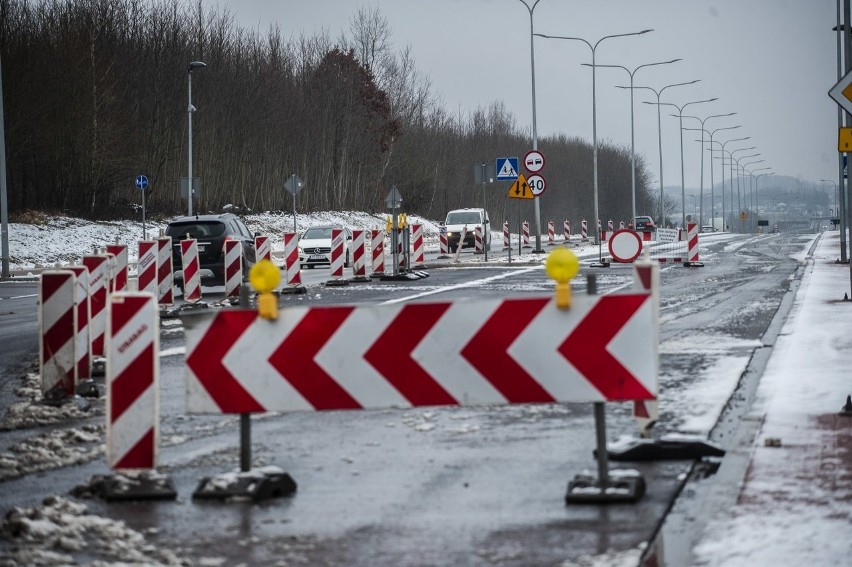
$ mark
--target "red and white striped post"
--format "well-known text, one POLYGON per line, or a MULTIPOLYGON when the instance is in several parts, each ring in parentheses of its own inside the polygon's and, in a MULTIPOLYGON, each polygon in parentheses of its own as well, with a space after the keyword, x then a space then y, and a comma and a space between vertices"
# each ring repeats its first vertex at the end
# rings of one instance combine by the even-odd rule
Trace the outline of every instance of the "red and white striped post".
POLYGON ((268 236, 259 235, 255 237, 256 262, 259 262, 264 259, 272 261, 271 252, 271 242, 268 236))
POLYGON ((528 221, 524 220, 522 225, 523 233, 523 248, 530 248, 530 242, 529 225, 528 221))
POLYGON ((344 262, 345 264, 344 247, 345 243, 344 232, 342 228, 333 228, 331 232, 332 236, 331 251, 330 274, 333 279, 338 280, 343 277, 344 262))
POLYGON ((413 253, 412 264, 416 267, 422 267, 425 261, 425 251, 422 224, 411 224, 413 253))
POLYGON ((611 232, 614 230, 614 224, 613 220, 609 219, 607 223, 607 230, 611 232))
POLYGON ((352 233, 353 237, 352 244, 352 255, 353 281, 371 281, 366 272, 366 231, 361 229, 353 229, 352 233))
POLYGON ((619 229, 622 230, 625 228, 625 224, 624 221, 620 221, 619 224, 619 229))
MULTIPOLYGON (((384 260, 384 245, 385 231, 375 229, 371 231, 371 244, 372 270, 373 274, 379 274, 383 275, 385 271, 384 260)), ((446 234, 442 233, 443 240, 442 245, 446 246, 446 234)))
POLYGON ((90 320, 89 324, 92 344, 92 357, 104 356, 104 339, 106 328, 106 311, 108 296, 108 257, 104 255, 83 256, 82 263, 89 271, 90 320))
POLYGON ((566 219, 563 224, 563 237, 565 242, 570 241, 571 231, 570 221, 566 219))
POLYGON ((230 299, 239 298, 240 288, 242 281, 242 241, 230 238, 225 240, 224 244, 225 264, 224 276, 225 292, 225 298, 230 299))
POLYGON ((298 245, 298 233, 292 232, 286 232, 284 235, 284 253, 285 261, 286 283, 287 287, 297 287, 301 286, 301 268, 298 245))
POLYGON ((555 224, 552 220, 548 222, 548 245, 555 245, 555 224))
POLYGON ((157 265, 158 295, 157 293, 158 303, 162 306, 174 305, 174 295, 173 291, 174 283, 174 272, 172 254, 172 240, 170 236, 162 236, 157 239, 158 248, 157 265))
POLYGON ((158 249, 158 243, 155 241, 138 241, 137 288, 140 291, 150 292, 156 295, 158 288, 157 263, 158 249))
POLYGON ((581 224, 581 232, 583 241, 587 240, 588 236, 588 232, 587 221, 582 219, 581 224))
POLYGON ((189 238, 180 241, 184 288, 183 295, 184 302, 197 302, 202 299, 202 295, 200 281, 200 270, 197 241, 193 238, 189 238))
POLYGON ((439 243, 440 257, 443 258, 449 256, 449 248, 447 236, 445 227, 441 227, 439 234, 439 243))
POLYGON ((108 466, 114 470, 135 470, 155 468, 159 438, 158 395, 159 351, 158 308, 154 295, 142 292, 123 292, 112 295, 110 303, 108 320, 106 376, 107 390, 107 407, 106 450, 108 466))
POLYGON ((107 253, 115 256, 115 265, 112 289, 114 291, 124 291, 127 289, 128 277, 128 249, 127 245, 121 244, 113 244, 106 247, 107 253))
POLYGON ((91 378, 91 342, 89 328, 90 307, 89 292, 89 272, 85 266, 69 266, 69 270, 75 273, 76 278, 75 295, 75 304, 77 312, 77 320, 75 338, 75 381, 91 378))
POLYGON ((509 223, 506 221, 504 221, 503 226, 503 245, 504 249, 510 249, 510 240, 509 223))
POLYGON ((687 223, 688 244, 687 249, 687 262, 690 264, 699 264, 699 235, 697 223, 687 223))
POLYGON ((476 225, 474 229, 474 241, 475 245, 474 252, 476 254, 483 254, 484 252, 483 242, 482 225, 476 225))
POLYGON ((75 353, 76 317, 75 298, 76 278, 74 272, 67 270, 44 271, 40 276, 39 294, 40 350, 40 367, 42 394, 47 395, 50 391, 61 390, 69 397, 74 396, 75 376, 75 353))

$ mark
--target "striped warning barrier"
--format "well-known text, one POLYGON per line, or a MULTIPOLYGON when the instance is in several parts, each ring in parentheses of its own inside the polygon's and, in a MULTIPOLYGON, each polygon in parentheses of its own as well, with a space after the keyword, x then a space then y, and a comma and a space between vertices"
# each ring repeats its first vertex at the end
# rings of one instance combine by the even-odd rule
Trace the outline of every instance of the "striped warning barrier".
POLYGON ((106 328, 106 311, 108 292, 108 257, 104 255, 91 255, 83 257, 82 262, 89 272, 90 320, 89 324, 92 344, 92 357, 104 356, 104 339, 106 328))
POLYGON ((529 225, 528 221, 524 220, 522 226, 523 234, 522 239, 523 237, 523 243, 522 248, 531 248, 530 242, 529 225))
POLYGON ((202 299, 199 259, 197 241, 192 238, 180 240, 181 254, 181 259, 183 271, 183 283, 184 287, 183 294, 184 301, 191 302, 198 302, 202 299))
POLYGON ((353 238, 352 243, 352 255, 353 281, 371 281, 366 273, 366 230, 354 229, 352 231, 353 238))
POLYGON ((607 221, 607 230, 610 232, 614 231, 614 226, 613 219, 612 221, 611 219, 607 221))
POLYGON ((77 313, 77 319, 75 337, 75 381, 91 378, 91 342, 89 328, 89 313, 90 309, 89 292, 89 272, 85 266, 69 266, 67 269, 75 273, 76 278, 75 293, 74 299, 77 313))
POLYGON ((440 227, 439 238, 439 248, 441 257, 447 257, 449 254, 449 248, 447 236, 446 231, 446 227, 440 227))
POLYGON ((124 244, 113 244, 105 246, 107 253, 114 255, 115 260, 112 284, 112 291, 126 291, 128 282, 128 247, 124 244))
POLYGON ((170 236, 162 236, 157 239, 158 250, 157 261, 157 293, 158 303, 162 306, 169 306, 174 304, 174 272, 172 254, 172 240, 170 236))
POLYGON ((482 225, 476 225, 474 229, 474 242, 475 246, 474 251, 475 254, 483 254, 484 250, 483 246, 483 242, 482 225))
POLYGON ((563 237, 565 241, 566 241, 570 240, 571 232, 571 228, 570 221, 566 219, 563 224, 563 237))
POLYGON ((550 220, 552 221, 548 221, 548 245, 555 245, 555 226, 554 221, 550 220))
POLYGON ((137 290, 154 293, 156 295, 158 288, 158 273, 157 269, 158 245, 157 241, 148 241, 144 240, 138 242, 137 284, 137 290))
POLYGON ((268 236, 259 235, 254 238, 256 254, 256 261, 259 262, 264 259, 272 261, 271 250, 271 242, 268 236))
POLYGON ((332 236, 331 251, 330 274, 333 279, 342 279, 345 260, 344 253, 344 247, 345 243, 344 232, 342 228, 333 228, 331 232, 332 236))
POLYGON ((224 241, 225 268, 224 271, 225 297, 229 299, 238 298, 239 296, 243 270, 242 263, 242 241, 230 238, 224 241))
POLYGON ((621 230, 625 229, 625 225, 624 221, 620 221, 619 224, 619 229, 621 230))
MULTIPOLYGON (((371 231, 371 244, 372 270, 373 274, 384 274, 385 270, 384 261, 384 247, 385 231, 375 229, 371 231)), ((447 247, 446 234, 442 232, 442 246, 447 247)))
POLYGON ((506 221, 504 221, 503 226, 503 245, 504 249, 510 249, 510 240, 509 223, 506 221))
POLYGON ((413 252, 412 263, 415 267, 419 267, 423 265, 425 261, 425 254, 424 245, 422 224, 410 224, 411 232, 413 252))
POLYGON ((106 370, 107 394, 107 410, 106 449, 108 466, 114 470, 127 470, 150 469, 156 466, 158 438, 158 409, 159 339, 157 302, 152 294, 141 292, 122 292, 111 295, 108 322, 108 350, 106 370))
POLYGON ((657 245, 650 249, 651 257, 661 263, 667 263, 682 264, 687 267, 704 267, 699 260, 699 246, 698 227, 697 223, 688 223, 686 231, 675 229, 667 229, 657 228, 656 233, 657 245))
POLYGON ((286 276, 286 285, 289 287, 297 287, 301 285, 301 268, 298 244, 299 240, 298 233, 292 232, 286 232, 284 235, 284 260, 286 276))
MULTIPOLYGON (((659 267, 654 262, 650 262, 643 259, 640 259, 633 263, 634 275, 633 290, 640 292, 652 293, 653 303, 657 312, 655 319, 659 320, 659 267)), ((651 427, 659 420, 658 384, 655 384, 655 389, 651 391, 656 399, 650 400, 633 400, 633 416, 638 423, 643 437, 651 437, 651 427)))
POLYGON ((687 223, 687 233, 688 247, 687 260, 690 265, 699 265, 699 232, 697 223, 687 223))
POLYGON ((42 394, 47 396, 49 392, 60 390, 67 396, 74 396, 76 315, 75 300, 76 276, 71 270, 53 270, 43 272, 40 276, 39 294, 40 350, 40 366, 42 394))
POLYGON ((581 236, 584 241, 588 238, 588 232, 587 221, 582 219, 581 224, 581 236))

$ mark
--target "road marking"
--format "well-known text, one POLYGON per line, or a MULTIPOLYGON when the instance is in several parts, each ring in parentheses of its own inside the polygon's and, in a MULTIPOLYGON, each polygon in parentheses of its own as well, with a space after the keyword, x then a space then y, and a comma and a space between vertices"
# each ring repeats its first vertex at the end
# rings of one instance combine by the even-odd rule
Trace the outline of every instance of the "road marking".
POLYGON ((6 298, 0 298, 0 301, 5 300, 11 300, 27 298, 31 298, 38 297, 38 294, 28 294, 30 295, 14 296, 6 298))
POLYGON ((417 299, 449 291, 471 287, 507 278, 516 275, 524 274, 536 270, 543 269, 544 265, 539 265, 520 270, 507 272, 502 274, 468 282, 458 284, 423 292, 410 296, 389 300, 382 303, 379 305, 388 305, 417 299))

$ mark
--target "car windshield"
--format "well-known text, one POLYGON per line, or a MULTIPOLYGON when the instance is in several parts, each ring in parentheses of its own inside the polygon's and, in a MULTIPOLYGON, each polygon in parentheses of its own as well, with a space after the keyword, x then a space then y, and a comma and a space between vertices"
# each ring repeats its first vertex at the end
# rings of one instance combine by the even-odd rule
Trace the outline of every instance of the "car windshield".
POLYGON ((481 223, 480 214, 476 212, 452 212, 447 215, 446 222, 447 225, 458 224, 477 224, 481 223))
POLYGON ((217 237, 225 234, 225 226, 222 222, 216 221, 188 221, 188 222, 170 223, 166 230, 166 234, 174 238, 184 238, 188 235, 192 238, 196 239, 217 237))
POLYGON ((331 235, 332 227, 313 227, 308 229, 307 229, 302 238, 315 240, 322 239, 331 239, 331 235))

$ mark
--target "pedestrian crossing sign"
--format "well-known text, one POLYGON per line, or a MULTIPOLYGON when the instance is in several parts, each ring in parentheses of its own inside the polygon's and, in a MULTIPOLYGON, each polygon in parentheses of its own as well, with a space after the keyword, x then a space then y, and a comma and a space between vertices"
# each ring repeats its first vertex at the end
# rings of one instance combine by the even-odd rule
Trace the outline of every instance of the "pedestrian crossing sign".
POLYGON ((518 178, 518 157, 503 157, 496 160, 497 181, 505 180, 514 180, 518 178))

